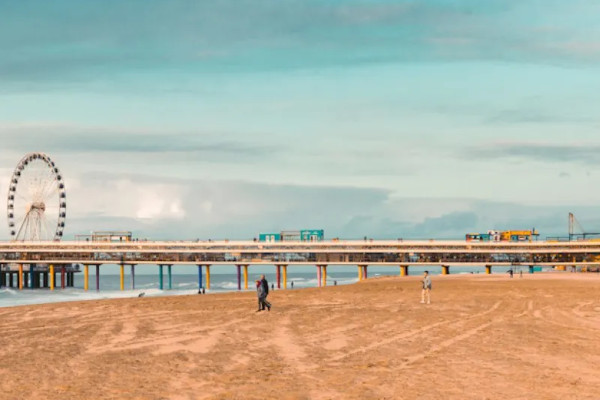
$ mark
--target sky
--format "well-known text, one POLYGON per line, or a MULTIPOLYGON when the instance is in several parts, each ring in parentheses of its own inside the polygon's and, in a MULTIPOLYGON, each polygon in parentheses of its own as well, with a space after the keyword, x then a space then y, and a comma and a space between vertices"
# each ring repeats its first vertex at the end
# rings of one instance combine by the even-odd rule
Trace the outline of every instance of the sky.
MULTIPOLYGON (((600 118, 596 110, 600 100, 600 2, 583 0, 461 1, 435 0, 403 1, 312 0, 112 1, 0 1, 0 193, 6 193, 13 169, 25 152, 46 152, 62 170, 68 198, 65 238, 95 230, 132 230, 137 237, 156 239, 243 239, 286 229, 323 228, 328 238, 462 238, 466 232, 537 227, 542 237, 567 234, 567 213, 573 211, 586 230, 600 230, 600 118)), ((0 228, 0 239, 8 239, 8 228, 0 228)))

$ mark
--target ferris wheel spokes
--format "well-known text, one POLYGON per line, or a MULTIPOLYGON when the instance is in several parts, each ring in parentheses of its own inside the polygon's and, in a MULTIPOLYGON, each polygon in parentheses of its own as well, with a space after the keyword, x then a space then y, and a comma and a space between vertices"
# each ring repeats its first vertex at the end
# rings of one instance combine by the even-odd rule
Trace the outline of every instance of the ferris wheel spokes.
POLYGON ((23 157, 15 169, 9 187, 7 213, 10 234, 13 240, 60 240, 64 232, 66 213, 66 193, 64 183, 58 169, 50 158, 42 153, 31 153, 23 157))

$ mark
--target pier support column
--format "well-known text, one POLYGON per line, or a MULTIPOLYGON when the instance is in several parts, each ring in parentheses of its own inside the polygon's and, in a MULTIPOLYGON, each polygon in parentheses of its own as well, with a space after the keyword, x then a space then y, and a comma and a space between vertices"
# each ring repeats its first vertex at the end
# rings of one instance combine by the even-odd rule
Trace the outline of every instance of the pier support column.
POLYGON ((131 266, 131 289, 134 290, 135 288, 135 266, 133 263, 131 266))
POLYGON ((197 265, 198 269, 198 290, 201 291, 203 287, 203 269, 202 265, 197 265))
POLYGON ((287 265, 284 265, 283 268, 283 286, 284 290, 287 289, 287 265))
POLYGON ((35 278, 34 265, 32 264, 30 264, 29 273, 29 287, 30 289, 34 289, 35 287, 35 278))
POLYGON ((13 272, 9 272, 9 285, 12 289, 14 286, 14 274, 13 272))
POLYGON ((168 286, 169 290, 172 290, 172 265, 168 265, 167 267, 168 279, 168 286))
POLYGON ((244 269, 244 289, 248 290, 248 265, 244 265, 243 267, 244 269))
POLYGON ((408 270, 408 266, 406 265, 401 265, 400 268, 400 275, 403 276, 407 276, 409 275, 408 270))
POLYGON ((442 275, 449 275, 450 271, 449 270, 450 267, 446 265, 442 265, 441 268, 442 266, 442 275))
POLYGON ((49 274, 48 272, 44 272, 43 275, 43 286, 44 288, 48 288, 49 286, 49 274))
POLYGON ((490 274, 492 273, 492 266, 490 265, 486 265, 485 268, 485 273, 489 275, 490 274))
POLYGON ((49 267, 50 288, 51 291, 53 291, 55 287, 55 274, 54 265, 51 264, 49 267))
POLYGON ((368 279, 368 265, 363 265, 363 279, 368 279))
POLYGON ((359 265, 357 266, 358 274, 358 281, 362 281, 363 279, 363 270, 361 265, 359 265))
POLYGON ((120 267, 120 290, 123 291, 124 291, 124 264, 121 264, 120 267))
POLYGON ((66 285, 65 278, 66 271, 66 267, 63 265, 61 267, 61 289, 65 289, 66 285))
POLYGON ((206 265, 206 289, 209 290, 210 290, 210 265, 206 265))
POLYGON ((281 265, 277 265, 276 268, 276 273, 277 289, 280 289, 281 287, 281 265))
POLYGON ((96 265, 96 291, 99 291, 100 285, 100 265, 96 265))
POLYGON ((241 265, 236 265, 237 275, 237 288, 239 292, 241 289, 241 265))
POLYGON ((321 279, 322 274, 321 267, 320 265, 317 265, 317 286, 320 287, 321 287, 322 283, 322 277, 321 279))
POLYGON ((28 288, 29 280, 29 273, 26 271, 24 271, 23 274, 23 286, 24 288, 28 288))
POLYGON ((18 283, 19 289, 20 290, 24 289, 23 288, 23 265, 21 264, 19 264, 18 277, 19 285, 18 283))
POLYGON ((322 275, 323 281, 323 286, 327 286, 327 265, 323 265, 322 267, 323 275, 322 273, 323 277, 322 275))
POLYGON ((163 278, 163 264, 159 265, 159 289, 162 290, 164 289, 163 278))
POLYGON ((532 274, 534 273, 534 267, 535 266, 531 265, 529 267, 529 273, 532 274))
POLYGON ((89 267, 86 263, 84 266, 84 290, 87 291, 89 290, 89 267))
POLYGON ((1 271, 1 266, 0 268, 0 288, 5 287, 6 285, 6 275, 4 271, 1 271))

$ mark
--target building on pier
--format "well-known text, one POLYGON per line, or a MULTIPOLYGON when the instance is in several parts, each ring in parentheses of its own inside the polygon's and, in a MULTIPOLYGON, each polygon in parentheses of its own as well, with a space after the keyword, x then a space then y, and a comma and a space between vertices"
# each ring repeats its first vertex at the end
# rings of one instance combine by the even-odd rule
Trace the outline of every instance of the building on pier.
POLYGON ((134 239, 131 231, 95 231, 88 235, 75 235, 75 240, 78 241, 106 242, 130 242, 134 239))
POLYGON ((303 230, 297 230, 283 231, 279 233, 259 233, 259 242, 292 242, 296 241, 303 242, 319 242, 324 240, 324 229, 305 229, 303 230))

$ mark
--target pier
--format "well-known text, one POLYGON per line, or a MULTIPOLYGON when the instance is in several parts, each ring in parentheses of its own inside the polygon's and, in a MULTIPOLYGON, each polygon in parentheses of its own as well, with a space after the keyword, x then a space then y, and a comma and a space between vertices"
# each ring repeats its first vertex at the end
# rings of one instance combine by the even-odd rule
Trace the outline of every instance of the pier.
POLYGON ((525 267, 532 273, 534 267, 600 267, 600 241, 551 242, 547 241, 509 242, 368 240, 337 240, 313 242, 224 241, 162 241, 96 242, 69 241, 57 242, 0 242, 0 286, 24 288, 47 288, 51 290, 73 286, 74 274, 80 272, 83 265, 85 291, 89 289, 89 267, 96 267, 96 291, 99 287, 101 265, 115 264, 120 266, 120 290, 126 290, 124 285, 126 270, 131 274, 131 289, 135 289, 135 274, 141 267, 145 271, 153 266, 158 268, 159 289, 165 289, 164 272, 167 271, 167 289, 172 289, 172 265, 187 265, 197 267, 199 289, 210 289, 211 268, 236 268, 238 290, 248 289, 248 270, 254 265, 275 265, 277 288, 287 289, 287 269, 302 265, 314 265, 319 286, 327 285, 327 265, 358 267, 358 280, 368 279, 368 266, 396 268, 399 276, 408 276, 410 266, 424 266, 441 269, 441 274, 450 274, 453 266, 485 268, 486 274, 491 274, 494 267, 525 267))

